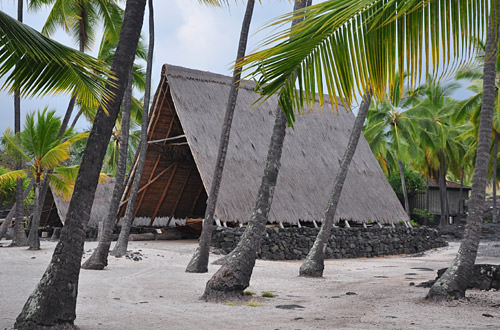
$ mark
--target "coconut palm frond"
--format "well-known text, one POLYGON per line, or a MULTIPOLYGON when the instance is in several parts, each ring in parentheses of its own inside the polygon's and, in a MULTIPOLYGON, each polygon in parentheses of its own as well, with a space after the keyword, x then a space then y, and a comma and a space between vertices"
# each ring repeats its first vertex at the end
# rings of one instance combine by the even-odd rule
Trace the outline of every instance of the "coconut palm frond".
POLYGON ((105 88, 105 84, 114 83, 107 80, 112 74, 103 63, 90 56, 60 44, 44 36, 28 26, 21 23, 0 11, 0 76, 7 76, 1 88, 13 93, 17 88, 21 96, 41 96, 60 93, 68 93, 76 96, 80 103, 90 106, 106 106, 106 102, 112 96, 110 91, 105 88))
POLYGON ((462 0, 450 1, 428 0, 335 0, 321 3, 281 17, 271 24, 271 28, 281 28, 295 18, 302 16, 305 20, 289 29, 284 29, 265 40, 263 46, 268 48, 249 55, 239 65, 244 66, 251 72, 247 76, 257 80, 259 90, 263 95, 260 101, 278 92, 284 100, 282 105, 289 121, 294 121, 294 113, 299 113, 312 106, 318 92, 319 102, 323 103, 323 91, 327 93, 333 108, 341 104, 348 106, 371 85, 376 98, 382 100, 396 83, 402 91, 404 79, 411 91, 429 71, 449 73, 469 61, 471 54, 477 50, 468 37, 485 35, 488 11, 487 0, 462 0), (412 74, 403 79, 395 79, 396 72, 407 72, 412 74))
POLYGON ((13 170, 0 175, 0 184, 9 183, 16 183, 14 182, 18 179, 21 179, 26 177, 26 173, 25 170, 13 170))

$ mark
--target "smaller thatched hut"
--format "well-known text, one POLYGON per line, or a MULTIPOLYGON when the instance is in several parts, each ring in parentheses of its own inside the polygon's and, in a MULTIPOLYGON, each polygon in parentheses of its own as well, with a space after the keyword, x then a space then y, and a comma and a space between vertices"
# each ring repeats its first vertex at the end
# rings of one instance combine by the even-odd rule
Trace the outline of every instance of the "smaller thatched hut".
MULTIPOLYGON (((42 226, 61 227, 64 223, 69 205, 69 200, 65 200, 59 195, 52 192, 49 187, 43 206, 40 224, 42 226)), ((98 228, 99 222, 103 221, 108 214, 109 209, 109 205, 111 201, 115 180, 114 178, 109 178, 103 183, 99 183, 97 187, 89 221, 86 228, 98 228)))

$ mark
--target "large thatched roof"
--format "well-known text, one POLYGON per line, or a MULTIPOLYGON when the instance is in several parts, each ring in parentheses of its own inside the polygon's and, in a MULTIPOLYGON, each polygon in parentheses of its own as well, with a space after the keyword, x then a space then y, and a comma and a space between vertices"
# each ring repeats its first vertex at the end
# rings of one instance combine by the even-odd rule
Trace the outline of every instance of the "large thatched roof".
MULTIPOLYGON (((153 217, 160 216, 203 216, 206 196, 211 184, 223 118, 231 81, 230 77, 173 66, 164 65, 162 78, 153 103, 147 159, 141 182, 142 191, 138 198, 136 215, 153 217), (165 141, 169 136, 178 138, 165 141)), ((330 106, 326 103, 323 113, 316 111, 299 117, 293 129, 287 129, 280 171, 269 220, 295 223, 299 220, 321 220, 340 161, 345 149, 355 117, 343 110, 332 114, 330 106)), ((240 88, 231 134, 230 142, 216 212, 220 220, 246 222, 250 216, 262 175, 277 105, 276 97, 269 99, 257 109, 250 105, 258 98, 253 90, 254 84, 249 82, 240 88)), ((386 223, 408 220, 407 216, 374 157, 366 141, 362 136, 349 171, 335 219, 342 219, 360 222, 376 221, 386 223)))
MULTIPOLYGON (((97 228, 100 221, 104 221, 105 217, 107 217, 112 196, 115 180, 114 178, 108 178, 105 182, 99 183, 97 187, 89 221, 87 225, 88 227, 97 228)), ((69 205, 69 200, 65 200, 62 196, 52 192, 49 188, 44 205, 44 210, 47 209, 47 217, 42 214, 41 225, 52 224, 52 226, 56 217, 63 224, 64 224, 69 205)))

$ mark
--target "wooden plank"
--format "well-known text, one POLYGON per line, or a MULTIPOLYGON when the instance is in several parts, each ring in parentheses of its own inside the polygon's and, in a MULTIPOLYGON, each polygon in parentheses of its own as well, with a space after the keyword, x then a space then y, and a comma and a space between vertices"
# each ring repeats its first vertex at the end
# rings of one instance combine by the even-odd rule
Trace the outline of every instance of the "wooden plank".
POLYGON ((152 225, 157 214, 167 194, 169 188, 171 184, 177 169, 177 164, 175 164, 173 169, 166 186, 165 185, 165 189, 163 191, 159 201, 151 218, 151 222, 150 225, 152 225))
POLYGON ((178 195, 172 211, 171 213, 171 217, 173 217, 176 210, 183 194, 186 186, 188 182, 192 172, 193 171, 193 167, 190 167, 189 170, 188 174, 183 184, 179 194, 178 195))
POLYGON ((192 215, 195 209, 200 196, 204 188, 203 183, 202 184, 201 182, 200 187, 197 193, 192 206, 189 213, 191 213, 188 215, 192 215))

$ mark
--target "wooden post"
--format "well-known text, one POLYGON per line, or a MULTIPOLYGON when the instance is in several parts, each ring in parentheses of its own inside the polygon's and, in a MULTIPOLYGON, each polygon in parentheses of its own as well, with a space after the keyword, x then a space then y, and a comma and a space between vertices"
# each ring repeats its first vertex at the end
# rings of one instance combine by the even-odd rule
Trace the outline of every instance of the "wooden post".
POLYGON ((315 220, 312 220, 314 227, 314 228, 318 228, 318 226, 315 220))
POLYGON ((351 226, 349 224, 348 220, 344 220, 346 228, 350 228, 351 226))

